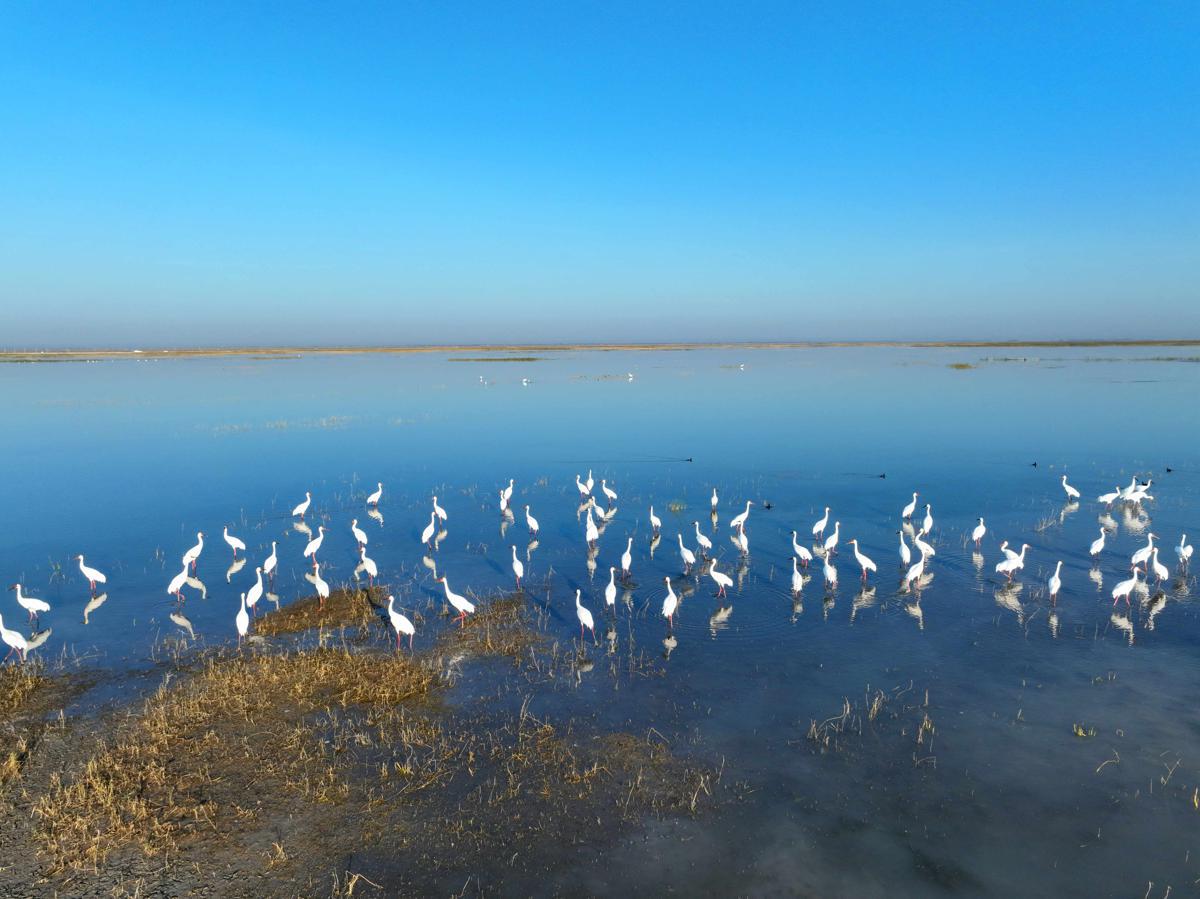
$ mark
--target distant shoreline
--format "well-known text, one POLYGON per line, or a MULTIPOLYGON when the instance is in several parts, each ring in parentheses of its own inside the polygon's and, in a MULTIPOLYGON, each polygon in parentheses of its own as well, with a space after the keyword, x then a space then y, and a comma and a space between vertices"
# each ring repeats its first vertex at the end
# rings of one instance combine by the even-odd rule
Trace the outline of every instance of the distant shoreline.
POLYGON ((310 355, 407 354, 430 353, 516 353, 646 351, 686 351, 712 349, 761 350, 843 348, 948 348, 971 349, 1004 348, 1200 347, 1200 339, 1163 339, 1159 340, 1083 340, 839 341, 717 342, 561 344, 542 343, 520 344, 454 344, 399 346, 345 346, 207 347, 183 348, 0 350, 0 362, 23 361, 76 361, 92 359, 194 358, 238 356, 280 357, 310 355))

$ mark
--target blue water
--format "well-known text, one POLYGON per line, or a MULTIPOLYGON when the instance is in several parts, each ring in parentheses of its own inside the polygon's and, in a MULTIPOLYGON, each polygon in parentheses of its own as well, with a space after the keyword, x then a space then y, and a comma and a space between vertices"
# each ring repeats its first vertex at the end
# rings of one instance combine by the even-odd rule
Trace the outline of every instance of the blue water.
MULTIPOLYGON (((419 619, 418 647, 447 621, 419 539, 435 493, 451 517, 433 560, 457 591, 487 597, 511 586, 511 545, 525 559, 530 600, 546 606, 554 637, 578 639, 574 589, 597 616, 601 657, 611 628, 619 646, 648 652, 663 677, 626 679, 615 666, 595 665, 567 698, 581 713, 626 729, 657 727, 685 751, 725 765, 720 802, 696 819, 651 823, 623 846, 620 871, 601 864, 548 873, 542 888, 745 893, 1135 895, 1193 891, 1198 877, 1199 636, 1192 578, 1175 572, 1174 543, 1197 527, 1200 364, 1160 359, 1194 354, 1159 349, 820 349, 541 353, 537 362, 454 362, 481 353, 184 359, 0 365, 4 477, 0 483, 0 574, 53 604, 42 654, 114 674, 146 665, 164 639, 180 637, 165 588, 199 529, 209 534, 197 572, 208 598, 188 588, 184 610, 201 645, 233 641, 237 596, 254 582, 253 563, 231 574, 222 526, 243 539, 258 562, 279 542, 280 572, 273 590, 283 605, 311 592, 290 509, 312 490, 311 526, 327 525, 321 572, 334 586, 351 580, 357 560, 348 524, 356 516, 397 603, 419 619), (791 530, 805 539, 826 505, 841 524, 840 589, 827 596, 818 559, 799 603, 790 596, 791 530), (900 588, 898 515, 914 489, 933 506, 935 557, 919 597, 900 588), (574 477, 590 469, 620 493, 589 572, 574 477), (1173 578, 1114 608, 1108 595, 1152 530, 1173 578), (694 550, 694 520, 713 541, 722 569, 737 580, 723 605, 707 577, 682 577, 676 533, 694 550), (1153 478, 1153 503, 1106 511, 1094 498, 1135 477, 1153 478), (634 538, 633 583, 607 616, 602 590, 630 535, 634 538), (1032 545, 1017 591, 994 572, 1000 539, 1032 545), (70 557, 78 553, 109 575, 106 602, 82 621, 89 590, 70 557), (824 747, 807 738, 811 723, 837 716, 848 699, 858 720, 824 747), (726 522, 752 499, 749 559, 741 563, 726 522), (872 592, 861 593, 850 537, 879 565, 872 592), (673 630, 658 614, 667 575, 683 599, 673 630), (513 477, 515 522, 505 525, 496 494, 513 477), (363 498, 383 481, 382 523, 367 517, 363 498), (977 560, 966 537, 981 514, 990 529, 977 560), (1044 582, 1060 558, 1064 588, 1051 608, 1044 582), (662 540, 650 556, 649 504, 664 520, 662 540), (1086 552, 1104 522, 1111 530, 1097 566, 1086 552), (531 552, 522 509, 528 503, 542 528, 531 552), (1084 494, 1078 506, 1063 505, 1062 473, 1084 494), (890 696, 876 720, 863 720, 876 689, 890 696), (715 526, 708 515, 712 488, 722 497, 715 526)), ((1 606, 6 624, 30 631, 10 593, 1 606)))

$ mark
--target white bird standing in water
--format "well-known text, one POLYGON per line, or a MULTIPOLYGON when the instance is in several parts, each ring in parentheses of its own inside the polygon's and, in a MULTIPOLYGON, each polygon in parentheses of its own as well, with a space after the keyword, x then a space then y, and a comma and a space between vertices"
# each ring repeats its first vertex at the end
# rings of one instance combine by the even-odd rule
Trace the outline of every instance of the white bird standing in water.
POLYGON ((182 601, 184 598, 181 591, 189 576, 189 565, 185 562, 181 571, 173 577, 169 583, 166 591, 168 595, 175 596, 177 600, 182 601))
POLYGON ((851 545, 854 547, 854 554, 857 562, 862 570, 862 580, 866 582, 868 571, 873 572, 877 571, 876 563, 860 551, 858 544, 857 538, 850 540, 851 545))
POLYGON ((517 590, 521 590, 521 582, 524 575, 524 564, 518 559, 516 546, 511 544, 512 556, 512 567, 515 577, 517 590))
POLYGON ((921 579, 924 574, 926 563, 926 555, 922 553, 917 562, 910 566, 905 576, 905 585, 907 589, 913 589, 914 585, 919 589, 921 579))
POLYGON ((826 554, 836 554, 836 548, 840 539, 840 521, 835 521, 835 530, 824 542, 823 548, 826 554))
POLYGON ((3 623, 3 618, 0 614, 0 640, 9 647, 9 651, 4 660, 5 662, 11 656, 13 652, 17 652, 22 662, 26 660, 26 654, 28 650, 28 643, 25 637, 17 631, 6 628, 3 623))
POLYGON ((712 549, 712 543, 710 539, 701 533, 698 521, 694 521, 695 531, 698 546, 702 555, 707 557, 712 549))
POLYGON ((326 601, 330 595, 330 588, 328 583, 321 578, 317 561, 314 558, 313 567, 312 581, 319 597, 319 606, 323 609, 326 601))
POLYGON ((711 509, 714 513, 717 509, 718 505, 718 495, 717 490, 714 486, 710 502, 711 504, 711 509))
POLYGON ((272 541, 272 551, 265 561, 262 567, 263 574, 272 577, 277 568, 278 561, 276 545, 276 541, 272 541))
POLYGON ((911 562, 911 551, 905 540, 903 531, 902 530, 898 532, 899 536, 899 553, 902 565, 909 565, 911 562))
POLYGON ((667 618, 671 627, 673 627, 673 618, 678 606, 678 599, 672 588, 670 577, 666 576, 664 579, 666 586, 667 594, 663 601, 662 610, 662 616, 667 618))
POLYGON ((503 489, 501 489, 498 494, 500 511, 507 516, 509 513, 509 501, 506 497, 503 489))
POLYGON ((306 499, 292 509, 292 516, 295 517, 297 516, 303 518, 308 510, 311 502, 311 493, 306 491, 305 495, 306 499))
POLYGON ((680 554, 684 567, 684 574, 687 574, 695 563, 695 556, 693 552, 684 545, 681 534, 677 534, 678 539, 680 554))
POLYGON ((1139 570, 1135 568, 1131 578, 1119 582, 1112 590, 1113 605, 1115 606, 1119 599, 1125 599, 1128 606, 1130 603, 1129 597, 1138 584, 1139 570))
POLYGON ((936 551, 934 547, 923 539, 926 533, 923 529, 913 536, 913 543, 921 553, 931 558, 936 556, 936 551))
POLYGON ((743 525, 739 527, 735 538, 739 546, 742 555, 747 556, 749 555, 749 540, 743 525))
POLYGON ((599 538, 599 532, 591 513, 591 509, 589 508, 586 515, 585 534, 586 543, 590 546, 595 546, 599 538))
POLYGON ((459 613, 455 620, 459 621, 461 627, 465 626, 465 620, 467 615, 475 612, 475 606, 464 597, 454 592, 450 589, 445 575, 443 575, 436 580, 442 583, 446 599, 459 613))
MULTIPOLYGON (((25 595, 21 583, 16 583, 9 589, 15 591, 17 603, 29 613, 30 622, 36 620, 42 612, 49 612, 51 608, 47 602, 41 599, 25 595)), ((187 569, 185 565, 184 569, 185 573, 187 569)))
POLYGON ((240 593, 240 608, 235 617, 235 622, 238 635, 238 641, 239 647, 249 631, 249 616, 247 612, 246 601, 246 593, 240 593))
POLYGON ((837 569, 832 565, 828 555, 823 561, 823 571, 827 590, 836 590, 838 577, 837 569))
POLYGON ((366 546, 360 546, 359 549, 361 567, 367 573, 369 581, 369 586, 373 586, 373 582, 378 576, 378 570, 376 562, 366 555, 366 546))
POLYGON ((1061 480, 1062 487, 1066 495, 1069 503, 1070 502, 1080 499, 1080 492, 1067 482, 1067 476, 1063 473, 1061 480))
POLYGON ((1054 602, 1061 587, 1061 570, 1063 563, 1060 559, 1056 565, 1055 573, 1049 578, 1048 585, 1049 595, 1052 602, 1054 602))
POLYGON ((186 551, 182 558, 183 564, 195 568, 197 562, 204 548, 204 532, 197 532, 197 543, 186 551))
POLYGON ((415 628, 412 622, 402 613, 396 611, 394 607, 394 597, 389 594, 388 599, 387 611, 391 625, 396 634, 397 650, 401 645, 401 633, 410 637, 410 651, 412 650, 413 640, 415 633, 415 628))
POLYGON ((1114 502, 1120 498, 1122 494, 1121 488, 1117 487, 1113 492, 1106 493, 1098 496, 1097 500, 1107 506, 1111 506, 1114 502))
POLYGON ((351 531, 359 547, 365 547, 368 543, 368 536, 363 530, 359 528, 357 522, 356 518, 351 521, 351 531))
POLYGON ((586 500, 590 495, 590 490, 585 483, 581 482, 579 475, 577 473, 575 480, 576 485, 580 495, 581 499, 586 500))
POLYGON ((830 508, 825 506, 824 516, 812 525, 812 533, 815 538, 819 539, 824 536, 824 532, 829 520, 830 514, 830 508))
POLYGON ((1192 545, 1186 543, 1186 534, 1182 534, 1180 539, 1180 543, 1176 546, 1175 551, 1181 566, 1186 568, 1193 553, 1193 549, 1192 545))
POLYGON ((1090 555, 1094 558, 1098 557, 1105 547, 1106 533, 1105 529, 1101 526, 1099 533, 1099 537, 1091 543, 1089 551, 1090 555))
POLYGON ((609 505, 615 502, 619 495, 613 490, 607 486, 605 478, 601 482, 602 491, 606 497, 609 505))
POLYGON ((995 569, 997 573, 1005 574, 1008 580, 1011 581, 1015 572, 1022 569, 1024 565, 1026 551, 1029 547, 1028 544, 1022 544, 1021 552, 1014 557, 1007 557, 996 565, 995 569))
POLYGON ((931 534, 934 521, 931 512, 931 504, 926 504, 926 512, 922 524, 923 531, 927 534, 931 534))
POLYGON ((537 519, 530 514, 530 507, 527 503, 524 508, 528 531, 533 536, 537 536, 539 529, 539 525, 537 519))
POLYGON ((1136 567, 1142 565, 1148 561, 1154 549, 1154 545, 1153 541, 1158 538, 1156 534, 1150 533, 1148 536, 1148 541, 1146 546, 1136 552, 1131 558, 1131 567, 1136 567))
POLYGON ((629 537, 627 540, 627 546, 621 557, 621 567, 624 577, 628 577, 631 572, 632 553, 631 553, 633 538, 629 537))
POLYGON ((383 489, 382 482, 377 482, 377 489, 368 496, 366 502, 368 506, 378 506, 382 496, 383 489))
POLYGON ((303 553, 304 558, 312 557, 315 562, 316 554, 324 541, 325 530, 323 526, 319 526, 318 531, 318 536, 308 542, 303 553))
POLYGON ((801 567, 807 568, 808 564, 813 558, 811 551, 806 547, 798 543, 798 531, 792 530, 792 545, 794 554, 799 558, 801 567))
POLYGON ((649 513, 649 519, 653 532, 656 533, 660 532, 662 523, 659 517, 654 512, 653 506, 650 506, 649 513))
POLYGON ((421 535, 421 542, 427 545, 431 545, 434 536, 436 532, 436 513, 431 512, 431 516, 429 524, 425 527, 421 535))
MULTIPOLYGON (((435 494, 432 498, 432 511, 441 522, 446 522, 448 517, 445 509, 439 505, 438 498, 435 494)), ((504 496, 504 506, 507 506, 509 496, 504 496)))
MULTIPOLYGON (((515 481, 511 477, 508 484, 502 491, 503 499, 506 506, 509 502, 513 494, 515 481)), ((435 499, 435 506, 436 504, 436 496, 435 499)))
POLYGON ((747 501, 745 510, 730 520, 729 525, 731 528, 736 529, 743 527, 747 521, 750 509, 753 504, 752 501, 747 501))
POLYGON ((84 556, 81 554, 76 556, 81 574, 88 580, 92 591, 94 592, 97 583, 103 584, 107 582, 107 578, 105 574, 96 569, 85 564, 84 556))
POLYGON ((594 621, 591 612, 581 604, 581 591, 577 588, 575 600, 575 605, 578 619, 580 623, 581 637, 582 641, 585 627, 592 632, 593 640, 595 640, 594 621))
POLYGON ((914 492, 912 495, 912 500, 902 509, 902 520, 910 520, 916 509, 918 496, 919 496, 918 492, 914 492))
POLYGON ((262 597, 264 590, 262 578, 263 573, 261 568, 256 568, 256 581, 246 593, 246 602, 247 608, 254 612, 256 604, 262 597))
POLYGON ((722 597, 726 597, 726 588, 732 586, 733 582, 732 578, 722 572, 717 571, 717 560, 713 559, 710 564, 708 572, 713 581, 717 584, 718 588, 717 596, 722 597))
POLYGON ((978 549, 985 534, 987 530, 983 517, 979 517, 977 526, 973 530, 971 537, 978 549))
POLYGON ((591 469, 589 469, 587 479, 585 485, 587 489, 589 496, 592 492, 594 487, 594 480, 591 469))
POLYGON ((1153 572, 1158 583, 1161 583, 1169 578, 1170 573, 1166 566, 1159 562, 1158 556, 1159 548, 1155 547, 1152 554, 1150 562, 1151 562, 1150 568, 1153 572))
POLYGON ((794 596, 799 596, 803 590, 804 582, 803 576, 800 571, 798 566, 796 557, 792 556, 793 568, 791 582, 791 591, 794 596))
POLYGON ((245 543, 240 539, 229 534, 227 525, 223 531, 224 541, 229 545, 232 550, 233 556, 236 560, 238 550, 245 551, 246 547, 245 543))
POLYGON ((615 606, 617 590, 615 579, 616 566, 610 566, 610 580, 605 589, 605 601, 607 606, 611 607, 615 606))

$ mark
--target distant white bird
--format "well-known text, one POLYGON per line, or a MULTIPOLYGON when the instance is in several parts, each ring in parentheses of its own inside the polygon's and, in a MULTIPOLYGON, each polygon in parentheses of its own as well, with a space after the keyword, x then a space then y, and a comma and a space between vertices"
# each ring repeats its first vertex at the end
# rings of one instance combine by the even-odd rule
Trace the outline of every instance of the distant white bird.
POLYGON ((436 531, 436 513, 431 512, 431 516, 429 524, 425 527, 421 535, 421 541, 423 544, 430 545, 436 531))
POLYGON ((621 557, 621 569, 624 577, 628 577, 631 574, 632 548, 633 537, 627 538, 627 546, 621 557))
POLYGON ((28 649, 28 643, 25 637, 17 631, 6 628, 3 623, 2 615, 0 615, 0 640, 9 647, 9 651, 4 660, 5 662, 11 656, 13 652, 17 652, 22 662, 24 663, 28 649))
POLYGON ((912 500, 902 509, 902 520, 909 520, 914 513, 917 505, 918 493, 914 492, 912 495, 912 500))
POLYGON ((1152 483, 1152 479, 1143 485, 1139 484, 1128 494, 1127 499, 1130 503, 1140 503, 1148 499, 1153 499, 1148 492, 1152 483))
POLYGON ((649 519, 653 532, 658 533, 661 529, 662 522, 659 517, 654 512, 653 506, 650 506, 649 513, 649 519))
POLYGON ((602 491, 606 497, 610 505, 617 500, 618 494, 613 490, 607 486, 605 478, 601 482, 602 491))
POLYGON ((921 553, 931 558, 936 556, 936 551, 933 546, 923 539, 926 533, 923 529, 913 536, 913 543, 921 553))
POLYGON ((708 556, 712 548, 712 542, 708 537, 701 533, 698 521, 694 522, 695 528, 695 535, 701 555, 708 556))
POLYGON ((1160 583, 1168 579, 1170 575, 1169 569, 1158 560, 1159 547, 1155 547, 1152 554, 1150 562, 1151 562, 1150 568, 1153 572, 1158 583, 1160 583))
POLYGON ((269 577, 273 576, 277 568, 278 562, 276 542, 272 540, 272 551, 265 561, 262 567, 263 574, 269 577))
POLYGON ((670 577, 664 577, 667 590, 667 594, 664 599, 661 612, 662 616, 668 618, 669 623, 673 628, 673 618, 678 606, 678 599, 672 588, 670 577))
MULTIPOLYGON (((506 505, 510 501, 513 494, 515 481, 514 479, 510 478, 508 485, 502 491, 504 501, 506 505)), ((436 506, 436 497, 434 497, 435 503, 436 506)))
POLYGON ((1120 498, 1122 494, 1120 487, 1116 487, 1113 492, 1106 493, 1101 495, 1097 498, 1099 502, 1103 503, 1107 506, 1111 506, 1114 502, 1120 498))
POLYGON ((1175 550, 1176 554, 1179 559, 1180 565, 1186 568, 1193 554, 1193 546, 1186 543, 1186 534, 1182 534, 1180 539, 1180 543, 1176 546, 1175 550))
POLYGON ((93 592, 97 583, 103 584, 107 582, 107 578, 105 574, 92 567, 85 565, 84 556, 81 554, 76 556, 81 574, 89 581, 90 587, 93 592))
POLYGON ((997 573, 1004 574, 1010 582, 1015 572, 1022 569, 1024 565, 1026 551, 1029 547, 1028 544, 1022 544, 1022 548, 1020 553, 1014 557, 1007 557, 996 565, 995 569, 997 573))
POLYGON ((239 550, 244 551, 246 547, 245 543, 240 539, 229 534, 227 525, 223 531, 223 536, 224 540, 230 547, 233 553, 233 556, 236 560, 239 550))
POLYGON ((51 608, 47 602, 41 599, 25 595, 21 583, 16 583, 10 589, 16 592, 16 597, 17 603, 29 613, 30 622, 37 619, 40 614, 44 612, 49 612, 51 608))
POLYGON ((599 532, 592 515, 590 507, 586 514, 585 535, 586 541, 589 546, 594 546, 597 542, 599 538, 599 532))
POLYGON ((460 623, 460 627, 465 626, 465 620, 467 615, 475 612, 475 606, 464 597, 452 591, 444 574, 436 580, 443 585, 445 596, 450 605, 460 613, 456 618, 460 623))
POLYGON ((249 616, 247 612, 246 599, 246 593, 240 593, 240 608, 235 617, 235 623, 238 635, 238 640, 239 646, 248 633, 249 629, 249 616))
POLYGON ((1091 543, 1089 553, 1093 558, 1098 557, 1105 547, 1106 531, 1102 526, 1099 531, 1099 537, 1091 543))
POLYGON ((840 521, 835 521, 835 531, 824 541, 823 548, 826 554, 836 554, 836 548, 840 539, 840 521))
POLYGON ((877 571, 876 563, 860 551, 858 544, 857 538, 850 540, 851 545, 854 547, 854 554, 857 562, 862 570, 862 581, 866 581, 868 571, 873 572, 877 571))
POLYGON ((903 531, 902 530, 898 532, 899 536, 899 553, 902 565, 909 565, 911 561, 911 551, 905 540, 903 531))
POLYGON ((593 640, 595 640, 594 621, 591 612, 581 604, 581 592, 578 588, 576 592, 575 603, 577 617, 580 623, 581 641, 583 637, 585 627, 592 632, 593 640))
POLYGON ((733 585, 733 580, 727 575, 717 570, 717 560, 713 559, 710 563, 709 570, 709 574, 712 579, 718 586, 718 596, 722 597, 726 597, 726 588, 733 585))
POLYGON ((587 499, 590 495, 590 491, 586 484, 581 481, 579 476, 577 473, 575 480, 576 485, 580 495, 581 499, 587 499))
POLYGON ((1080 499, 1080 492, 1067 482, 1067 476, 1063 473, 1061 480, 1062 487, 1069 501, 1074 501, 1080 499))
POLYGON ((186 551, 182 558, 183 564, 194 568, 201 554, 204 547, 204 532, 197 532, 197 543, 186 551))
POLYGON ((312 557, 315 562, 316 554, 320 548, 324 539, 325 531, 323 526, 319 526, 318 531, 318 536, 309 540, 303 553, 304 558, 312 557))
POLYGON ((1130 603, 1129 597, 1138 584, 1139 570, 1135 568, 1131 578, 1122 581, 1116 584, 1112 591, 1113 605, 1115 606, 1119 599, 1125 599, 1128 606, 1130 603))
POLYGON ((1131 567, 1136 567, 1145 564, 1150 557, 1154 549, 1154 545, 1153 541, 1157 539, 1157 535, 1149 532, 1148 537, 1147 545, 1132 555, 1131 560, 1131 567))
POLYGON ((931 534, 934 521, 931 512, 931 504, 926 504, 926 512, 922 524, 923 531, 927 534, 931 534))
POLYGON ((711 502, 711 509, 715 512, 718 506, 718 496, 717 489, 713 487, 713 490, 710 502, 711 502))
POLYGON ((509 501, 503 489, 499 491, 499 504, 501 513, 509 514, 508 511, 509 501))
POLYGON ((751 506, 753 505, 753 501, 747 501, 745 509, 743 512, 733 517, 729 522, 729 526, 734 529, 737 529, 743 527, 747 521, 751 506))
POLYGON ((351 531, 359 547, 363 547, 367 546, 369 541, 366 533, 357 526, 357 519, 352 519, 351 526, 351 531))
POLYGON ((524 507, 528 530, 530 534, 536 536, 539 530, 539 525, 537 519, 530 514, 530 508, 529 504, 524 507))
POLYGON ((681 534, 677 534, 678 539, 680 554, 684 567, 684 573, 687 574, 695 563, 695 556, 693 552, 684 545, 681 534))
POLYGON ((1140 484, 1136 475, 1131 478, 1130 484, 1126 487, 1121 489, 1120 493, 1122 499, 1127 499, 1140 485, 1140 484))
POLYGON ((330 588, 328 583, 321 578, 317 561, 314 558, 312 581, 319 597, 319 605, 323 610, 325 602, 330 597, 330 588))
POLYGON ((813 555, 809 549, 798 542, 798 531, 792 530, 792 545, 794 554, 799 558, 801 567, 807 568, 809 562, 813 559, 813 555))
POLYGON ((257 603, 263 595, 264 591, 264 587, 262 579, 262 567, 256 568, 256 581, 246 593, 246 605, 253 613, 257 603))
POLYGON ((387 611, 391 625, 396 634, 397 650, 401 644, 401 634, 408 635, 410 639, 410 651, 412 648, 415 628, 412 622, 403 614, 394 609, 394 597, 389 594, 388 599, 387 611))
POLYGON ((971 537, 977 548, 981 545, 981 541, 986 534, 987 529, 983 517, 979 517, 977 526, 973 529, 971 537))
POLYGON ((374 580, 378 577, 378 570, 376 562, 366 555, 366 546, 360 546, 359 549, 361 567, 367 573, 369 581, 369 585, 373 585, 374 580))
POLYGON ((517 556, 517 550, 515 545, 511 545, 512 555, 512 567, 515 577, 517 590, 521 590, 521 581, 524 576, 524 566, 517 556))
POLYGON ((383 489, 382 482, 377 482, 377 489, 368 496, 366 501, 368 506, 377 506, 381 500, 383 489))
POLYGON ((823 561, 823 571, 826 587, 828 590, 835 590, 837 586, 838 574, 836 567, 832 565, 828 555, 823 561))
POLYGON ((905 585, 907 589, 912 589, 914 585, 918 588, 920 587, 920 581, 924 573, 926 562, 926 556, 922 553, 917 562, 911 565, 905 575, 905 585))
POLYGON ((803 590, 804 582, 803 576, 800 571, 798 566, 796 557, 792 556, 793 568, 791 582, 791 590, 794 596, 799 596, 803 590))
POLYGON ((295 516, 303 517, 307 512, 311 502, 311 492, 306 491, 305 495, 306 499, 292 509, 292 515, 295 516))
POLYGON ((592 475, 592 471, 593 470, 589 469, 587 479, 585 483, 589 496, 592 492, 594 487, 594 479, 592 475))
POLYGON ((1054 573, 1049 579, 1048 584, 1049 595, 1052 602, 1055 601, 1058 593, 1061 588, 1061 576, 1062 561, 1058 560, 1054 573))
POLYGON ((827 526, 830 515, 830 508, 825 506, 824 514, 822 518, 815 522, 812 528, 812 533, 814 537, 819 539, 823 537, 825 529, 827 526))
POLYGON ((183 601, 182 588, 189 576, 189 566, 185 561, 182 568, 179 573, 175 575, 169 583, 166 592, 168 595, 175 596, 179 601, 183 601))

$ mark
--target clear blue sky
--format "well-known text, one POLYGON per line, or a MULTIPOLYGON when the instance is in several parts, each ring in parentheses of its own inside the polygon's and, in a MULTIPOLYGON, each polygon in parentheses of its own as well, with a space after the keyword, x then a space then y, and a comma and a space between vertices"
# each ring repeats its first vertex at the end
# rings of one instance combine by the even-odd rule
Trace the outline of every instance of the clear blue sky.
POLYGON ((605 3, 520 4, 5 3, 0 34, 0 346, 868 338, 1200 336, 1200 7, 1198 3, 605 3))

